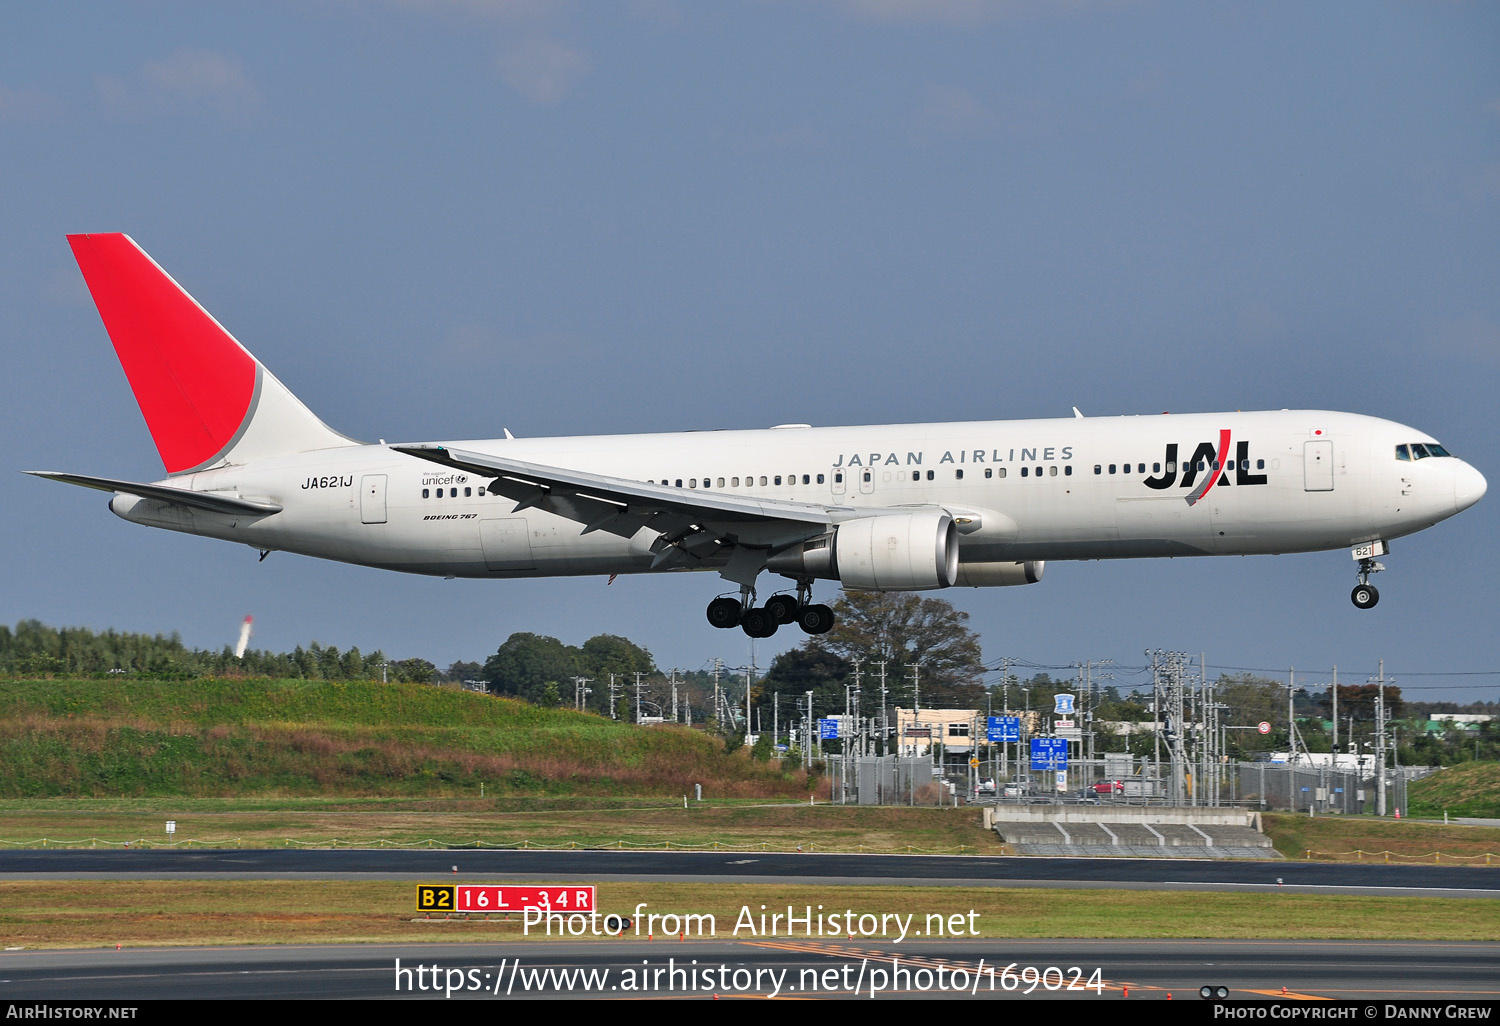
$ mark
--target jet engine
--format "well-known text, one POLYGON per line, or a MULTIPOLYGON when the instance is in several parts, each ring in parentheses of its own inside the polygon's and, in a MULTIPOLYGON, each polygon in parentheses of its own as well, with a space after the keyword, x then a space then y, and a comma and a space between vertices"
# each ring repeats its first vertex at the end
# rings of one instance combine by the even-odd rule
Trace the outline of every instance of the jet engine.
POLYGON ((951 516, 942 512, 921 512, 908 514, 889 514, 846 521, 838 525, 834 540, 836 572, 841 583, 847 588, 881 591, 945 589, 957 582, 959 570, 958 530, 951 516))

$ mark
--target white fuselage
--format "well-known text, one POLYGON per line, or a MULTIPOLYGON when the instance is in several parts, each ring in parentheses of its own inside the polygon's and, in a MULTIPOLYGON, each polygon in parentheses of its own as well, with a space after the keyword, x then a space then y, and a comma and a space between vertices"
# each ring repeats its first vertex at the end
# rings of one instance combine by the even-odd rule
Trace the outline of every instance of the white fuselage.
MULTIPOLYGON (((961 563, 1272 553, 1334 549, 1406 535, 1431 526, 1477 501, 1486 486, 1478 471, 1453 456, 1397 460, 1396 446, 1433 442, 1426 433, 1373 417, 1324 411, 1261 412, 726 431, 452 442, 452 448, 684 489, 801 502, 854 511, 915 505, 940 506, 969 525, 959 541, 961 563)), ((283 512, 262 518, 196 510, 118 494, 110 507, 127 520, 251 545, 412 573, 466 577, 523 577, 647 572, 652 565, 650 530, 628 539, 605 531, 585 532, 578 522, 486 492, 487 478, 456 472, 375 444, 298 453, 174 477, 171 486, 278 502, 283 512)))

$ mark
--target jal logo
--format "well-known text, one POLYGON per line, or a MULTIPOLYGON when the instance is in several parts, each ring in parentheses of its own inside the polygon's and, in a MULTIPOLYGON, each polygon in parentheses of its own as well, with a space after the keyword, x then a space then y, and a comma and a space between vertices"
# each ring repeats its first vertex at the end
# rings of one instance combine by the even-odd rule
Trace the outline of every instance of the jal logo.
POLYGON ((1250 473, 1249 442, 1244 440, 1234 443, 1234 461, 1228 459, 1231 446, 1231 431, 1222 429, 1217 449, 1212 442, 1205 441, 1198 444, 1190 459, 1178 464, 1179 446, 1175 443, 1166 444, 1163 472, 1144 481, 1152 489, 1165 490, 1175 487, 1190 489, 1190 494, 1184 498, 1190 506, 1196 504, 1216 485, 1259 485, 1267 483, 1267 475, 1250 473))

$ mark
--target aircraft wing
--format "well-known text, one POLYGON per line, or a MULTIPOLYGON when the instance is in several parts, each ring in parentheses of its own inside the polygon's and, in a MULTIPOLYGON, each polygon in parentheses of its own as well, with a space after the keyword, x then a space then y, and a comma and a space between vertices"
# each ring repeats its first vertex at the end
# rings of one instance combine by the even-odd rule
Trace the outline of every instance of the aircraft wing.
POLYGON ((630 539, 647 527, 661 536, 652 544, 653 568, 700 565, 706 557, 728 555, 730 565, 720 572, 732 582, 759 572, 770 555, 824 534, 840 519, 827 506, 672 487, 532 463, 433 444, 391 446, 392 450, 491 480, 488 490, 516 501, 516 511, 536 507, 582 524, 582 534, 603 530, 630 539))
POLYGON ((108 492, 118 492, 208 511, 238 515, 246 514, 264 516, 280 513, 283 507, 277 503, 249 500, 217 493, 196 491, 168 486, 141 483, 97 477, 45 471, 23 471, 30 475, 108 492))

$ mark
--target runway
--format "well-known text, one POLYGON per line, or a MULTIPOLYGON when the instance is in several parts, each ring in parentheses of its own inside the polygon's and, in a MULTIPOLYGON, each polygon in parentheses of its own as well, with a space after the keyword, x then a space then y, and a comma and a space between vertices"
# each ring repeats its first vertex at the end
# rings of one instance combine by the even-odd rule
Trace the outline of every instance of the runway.
POLYGON ((0 878, 22 879, 149 878, 368 878, 427 880, 447 879, 653 880, 1020 887, 1239 890, 1304 890, 1327 893, 1500 898, 1500 868, 1418 865, 1144 859, 1080 859, 1020 857, 789 854, 676 852, 435 850, 26 850, 0 851, 0 878))
POLYGON ((1493 1003, 1500 999, 1500 944, 1237 941, 960 940, 890 944, 817 940, 649 942, 626 938, 594 942, 106 950, 0 953, 0 1000, 118 1001, 367 998, 516 1000, 538 998, 886 997, 1043 998, 1102 1001, 1198 998, 1200 986, 1224 986, 1231 1000, 1322 999, 1369 1002, 1417 999, 1493 1003))
MULTIPOLYGON (((1361 1001, 1426 999, 1500 1001, 1500 943, 1289 941, 1015 940, 957 937, 940 940, 850 940, 798 931, 779 939, 737 935, 724 922, 712 936, 685 942, 639 937, 473 944, 402 944, 0 952, 0 1001, 147 1002, 178 999, 325 998, 490 999, 610 997, 701 998, 714 996, 1055 998, 1081 1000, 1163 998, 1196 1000, 1201 985, 1227 987, 1233 999, 1326 998, 1361 1001)), ((385 879, 436 882, 493 880, 666 881, 794 884, 1146 889, 1500 898, 1500 868, 1146 859, 1091 859, 595 851, 357 850, 149 850, 25 850, 0 852, 0 879, 385 879)))

